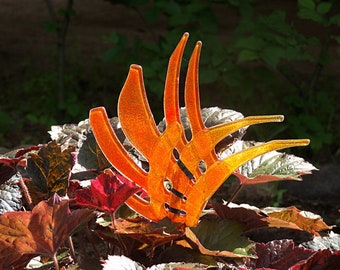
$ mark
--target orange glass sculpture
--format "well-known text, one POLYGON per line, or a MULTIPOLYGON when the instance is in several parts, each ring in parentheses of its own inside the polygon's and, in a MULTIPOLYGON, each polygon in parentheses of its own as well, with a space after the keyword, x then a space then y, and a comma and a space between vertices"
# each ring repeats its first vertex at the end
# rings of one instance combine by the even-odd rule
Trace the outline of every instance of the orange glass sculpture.
POLYGON ((160 133, 157 127, 148 103, 143 80, 142 67, 137 65, 131 65, 129 73, 120 95, 118 103, 118 116, 123 130, 126 136, 132 144, 147 160, 149 164, 149 170, 145 171, 133 161, 116 136, 111 126, 106 112, 103 107, 94 108, 90 112, 90 122, 96 139, 102 151, 113 167, 126 177, 140 186, 148 193, 148 200, 135 195, 129 198, 126 203, 134 210, 143 216, 153 221, 159 221, 167 216, 172 222, 184 223, 188 226, 196 226, 203 210, 208 200, 229 176, 244 163, 258 156, 271 151, 294 146, 309 145, 309 140, 275 140, 242 151, 220 160, 213 149, 222 139, 243 127, 266 122, 280 122, 284 119, 282 115, 264 116, 253 116, 207 128, 202 121, 199 97, 198 70, 201 42, 197 42, 189 62, 185 85, 185 105, 193 137, 188 141, 185 136, 183 127, 180 119, 179 96, 179 78, 182 56, 189 34, 185 33, 170 58, 166 78, 164 94, 164 109, 166 128, 164 132, 160 133), (203 161, 207 169, 202 170, 198 167, 203 161))

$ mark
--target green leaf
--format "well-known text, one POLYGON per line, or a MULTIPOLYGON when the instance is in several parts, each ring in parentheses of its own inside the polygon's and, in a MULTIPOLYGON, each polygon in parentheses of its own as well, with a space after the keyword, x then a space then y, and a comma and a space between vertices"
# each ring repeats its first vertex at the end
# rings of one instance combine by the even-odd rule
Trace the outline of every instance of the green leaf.
POLYGON ((165 13, 169 15, 181 14, 181 6, 177 3, 174 1, 168 1, 166 5, 162 4, 162 3, 158 5, 161 9, 162 8, 165 13))
POLYGON ((251 36, 249 37, 241 38, 235 42, 235 46, 238 48, 243 49, 254 50, 254 51, 262 49, 266 44, 265 43, 263 39, 255 36, 251 36))
POLYGON ((97 218, 96 223, 103 227, 107 227, 111 225, 112 225, 112 220, 110 216, 108 215, 106 216, 102 216, 97 218))
POLYGON ((196 228, 187 228, 186 234, 194 243, 198 244, 198 247, 203 254, 216 256, 237 257, 244 257, 242 256, 250 257, 254 257, 253 248, 253 243, 247 239, 247 237, 242 236, 243 230, 243 224, 236 222, 227 220, 211 219, 202 219, 196 228), (190 235, 190 231, 194 233, 194 236, 190 235), (195 235, 198 239, 193 239, 195 235))
POLYGON ((247 50, 243 50, 239 53, 238 57, 238 61, 239 63, 242 62, 250 62, 256 60, 260 59, 259 58, 259 55, 256 53, 252 51, 247 50))
POLYGON ((8 131, 12 124, 14 124, 14 120, 13 119, 9 114, 5 112, 0 110, 0 132, 2 132, 4 133, 8 131))
POLYGON ((328 13, 332 6, 332 3, 330 2, 322 2, 318 4, 316 11, 321 15, 326 15, 324 14, 328 13))
POLYGON ((206 84, 215 82, 217 79, 218 75, 218 71, 213 69, 207 69, 207 68, 201 73, 200 77, 200 81, 202 84, 206 84))
POLYGON ((148 9, 144 12, 145 18, 148 24, 151 25, 155 24, 155 23, 157 19, 160 14, 160 12, 159 8, 153 7, 152 7, 148 9))
POLYGON ((261 57, 265 63, 266 62, 269 65, 275 67, 276 67, 280 59, 280 58, 284 57, 285 53, 285 52, 282 48, 278 47, 266 47, 261 53, 261 57))
POLYGON ((62 17, 70 16, 74 16, 76 13, 74 9, 59 9, 57 13, 58 13, 59 16, 64 16, 62 17))
POLYGON ((304 8, 300 10, 299 9, 298 15, 300 18, 305 19, 309 19, 316 22, 321 23, 323 22, 323 19, 321 15, 314 10, 304 9, 304 8))
POLYGON ((330 25, 335 25, 340 26, 340 14, 338 14, 333 16, 332 16, 329 21, 330 25))
POLYGON ((117 32, 113 31, 109 34, 109 35, 107 39, 112 43, 114 44, 118 43, 119 39, 119 34, 117 32))
POLYGON ((313 0, 298 0, 298 5, 302 7, 307 9, 314 10, 315 8, 315 4, 313 0))
POLYGON ((223 63, 224 64, 227 59, 228 58, 222 57, 220 56, 224 54, 221 52, 218 53, 215 53, 212 55, 210 60, 213 67, 219 67, 217 66, 223 63))
POLYGON ((54 23, 50 21, 48 21, 44 23, 44 27, 47 32, 53 32, 57 30, 59 26, 57 23, 54 23))
POLYGON ((175 27, 183 26, 189 23, 190 21, 190 17, 186 16, 182 13, 178 13, 171 16, 168 21, 169 25, 175 27))
POLYGON ((338 44, 337 51, 339 55, 340 53, 340 36, 336 36, 334 37, 333 37, 338 44))

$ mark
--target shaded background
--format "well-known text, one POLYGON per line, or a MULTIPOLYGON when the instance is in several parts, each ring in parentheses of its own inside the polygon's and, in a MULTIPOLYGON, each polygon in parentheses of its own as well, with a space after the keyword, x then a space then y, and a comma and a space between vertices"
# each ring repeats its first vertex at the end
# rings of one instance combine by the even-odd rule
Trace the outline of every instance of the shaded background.
MULTIPOLYGON (((320 214, 324 211, 335 220, 340 203, 338 198, 339 190, 339 100, 340 77, 339 70, 340 18, 339 1, 300 0, 296 1, 233 0, 207 1, 136 1, 73 0, 51 1, 33 0, 28 1, 10 0, 0 0, 0 146, 10 149, 21 145, 44 143, 49 141, 48 131, 51 125, 78 122, 88 117, 88 111, 94 106, 105 106, 110 116, 115 116, 117 99, 128 72, 129 64, 142 64, 149 101, 157 120, 162 119, 162 94, 168 58, 185 30, 191 34, 184 57, 182 80, 185 76, 185 69, 195 42, 201 39, 203 43, 200 68, 200 86, 202 106, 218 106, 239 111, 246 115, 269 114, 285 114, 285 123, 260 125, 249 128, 246 138, 262 141, 278 138, 311 138, 311 147, 291 149, 294 153, 323 168, 322 174, 302 185, 290 187, 299 196, 303 191, 305 198, 297 204, 313 207, 320 206, 320 214)), ((275 196, 280 196, 277 186, 275 196)), ((297 205, 294 197, 290 202, 297 205)), ((258 194, 262 199, 265 194, 258 194)))
POLYGON ((139 63, 144 67, 145 82, 151 106, 155 111, 156 119, 160 120, 162 116, 162 93, 167 60, 184 31, 190 32, 191 36, 183 62, 184 69, 194 44, 198 39, 203 41, 201 65, 201 97, 203 106, 217 106, 238 110, 245 115, 268 114, 283 114, 287 117, 285 123, 254 127, 249 132, 248 137, 258 140, 266 140, 279 137, 307 137, 312 139, 311 148, 299 150, 302 155, 321 164, 332 162, 339 158, 338 102, 339 98, 339 54, 340 30, 339 5, 336 1, 320 2, 316 0, 284 1, 229 1, 164 1, 49 1, 34 0, 28 5, 23 1, 1 0, 0 57, 1 74, 0 139, 1 145, 8 148, 27 143, 40 143, 48 140, 47 131, 50 125, 77 122, 87 117, 90 107, 105 105, 113 117, 116 113, 115 104, 131 63, 139 63), (58 73, 58 30, 63 31, 67 19, 69 23, 65 36, 64 90, 60 89, 58 73), (54 8, 56 19, 49 12, 47 2, 54 8))

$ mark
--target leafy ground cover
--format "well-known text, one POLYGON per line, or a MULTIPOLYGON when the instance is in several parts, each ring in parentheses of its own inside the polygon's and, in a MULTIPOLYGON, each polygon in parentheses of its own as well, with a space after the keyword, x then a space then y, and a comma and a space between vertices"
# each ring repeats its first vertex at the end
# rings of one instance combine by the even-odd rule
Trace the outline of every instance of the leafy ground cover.
MULTIPOLYGON (((53 127, 51 132, 54 139, 50 143, 14 151, 1 158, 1 190, 0 243, 0 260, 2 269, 21 269, 29 263, 28 269, 49 269, 53 263, 67 269, 101 269, 101 263, 105 269, 115 269, 119 265, 128 269, 166 269, 171 266, 175 269, 277 269, 333 269, 339 262, 340 236, 332 232, 332 226, 326 224, 320 216, 293 207, 285 208, 265 208, 261 209, 244 204, 240 205, 212 199, 205 207, 197 227, 187 227, 179 223, 172 223, 168 218, 155 222, 145 219, 129 209, 124 203, 129 196, 136 192, 141 192, 140 188, 112 169, 94 140, 88 121, 77 124, 53 127)), ((296 157, 270 153, 269 157, 263 156, 261 160, 271 160, 285 171, 285 167, 294 168, 285 176, 296 178, 293 172, 306 173, 315 168, 310 164, 296 157)), ((118 127, 118 122, 116 118, 111 121, 122 141, 131 154, 138 158, 118 127)), ((266 168, 248 163, 241 168, 238 173, 251 169, 254 171, 266 168)), ((260 175, 267 177, 279 175, 267 167, 267 171, 260 175)), ((256 177, 243 174, 243 178, 256 181, 256 177)))
POLYGON ((96 113, 104 113, 103 109, 90 111, 90 119, 79 123, 52 127, 50 132, 52 140, 48 143, 15 150, 0 158, 0 211, 0 268, 5 269, 102 269, 145 269, 336 269, 340 261, 340 236, 332 231, 333 226, 326 224, 320 216, 294 206, 283 208, 269 207, 259 208, 245 204, 232 204, 234 196, 222 200, 209 199, 218 186, 222 185, 226 176, 233 174, 239 181, 239 188, 255 184, 286 180, 301 180, 301 176, 317 169, 313 165, 296 156, 274 150, 308 144, 308 140, 279 140, 266 143, 258 143, 241 140, 248 126, 257 123, 282 121, 282 116, 246 117, 232 110, 225 110, 214 107, 200 110, 197 83, 198 42, 189 63, 186 88, 186 97, 192 97, 184 109, 180 110, 177 100, 180 62, 188 34, 185 34, 170 59, 164 99, 165 120, 154 126, 145 95, 138 67, 132 66, 119 101, 119 118, 97 118, 96 113), (141 100, 131 99, 131 95, 140 95, 141 100), (195 168, 190 162, 199 158, 195 168), (136 88, 131 92, 131 80, 136 88), (191 216, 198 209, 200 214, 191 216), (150 136, 153 127, 155 136, 150 136), (194 148, 198 140, 202 143, 194 148))

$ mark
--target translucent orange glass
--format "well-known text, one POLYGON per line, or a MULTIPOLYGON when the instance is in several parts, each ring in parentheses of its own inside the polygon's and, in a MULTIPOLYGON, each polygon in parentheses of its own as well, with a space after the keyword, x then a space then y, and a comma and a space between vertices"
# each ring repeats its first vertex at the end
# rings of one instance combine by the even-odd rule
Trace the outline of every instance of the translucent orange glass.
POLYGON ((153 221, 157 221, 167 217, 174 222, 184 223, 188 226, 196 226, 200 216, 208 200, 229 176, 244 163, 258 156, 271 151, 294 146, 309 145, 309 140, 277 140, 247 149, 220 160, 216 155, 214 148, 222 139, 243 127, 255 124, 270 122, 280 122, 284 119, 282 115, 262 116, 253 116, 207 128, 202 121, 199 97, 198 76, 198 68, 201 46, 201 42, 197 42, 189 62, 185 86, 185 104, 192 133, 190 141, 186 139, 180 118, 179 101, 179 78, 182 56, 189 34, 185 33, 170 58, 166 78, 164 94, 164 109, 166 128, 162 134, 158 130, 148 103, 143 80, 142 67, 137 65, 131 65, 129 73, 120 95, 118 103, 118 116, 123 130, 126 136, 137 150, 146 158, 149 164, 149 168, 147 172, 142 169, 133 161, 116 136, 109 122, 107 114, 103 107, 94 108, 90 112, 90 122, 98 144, 108 160, 119 172, 143 188, 149 194, 147 200, 135 195, 128 199, 127 204, 138 213, 153 221), (198 167, 201 162, 205 163, 206 167, 204 171, 198 167))

